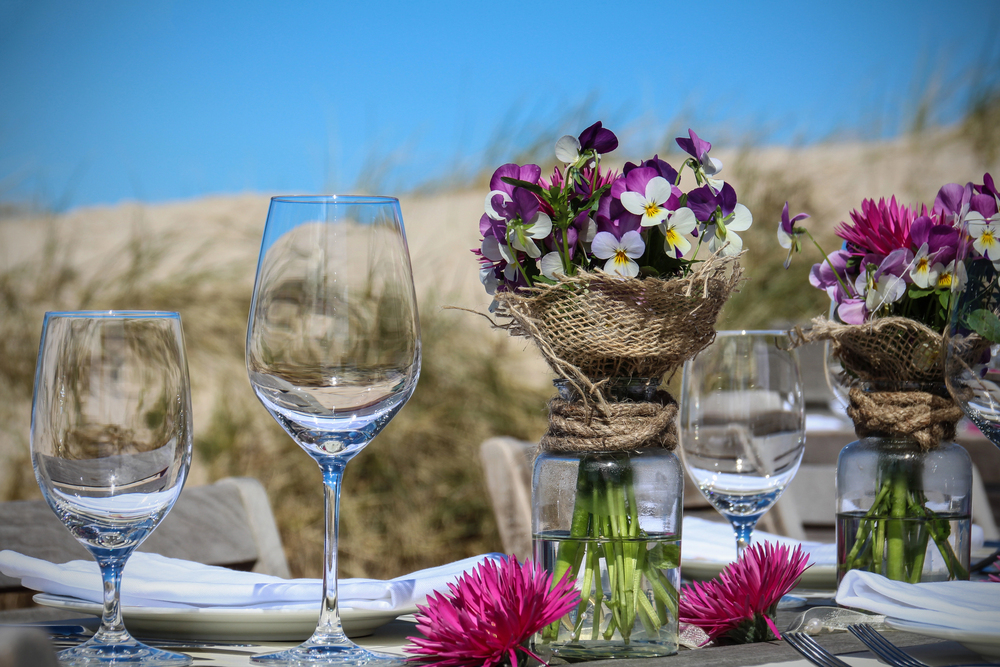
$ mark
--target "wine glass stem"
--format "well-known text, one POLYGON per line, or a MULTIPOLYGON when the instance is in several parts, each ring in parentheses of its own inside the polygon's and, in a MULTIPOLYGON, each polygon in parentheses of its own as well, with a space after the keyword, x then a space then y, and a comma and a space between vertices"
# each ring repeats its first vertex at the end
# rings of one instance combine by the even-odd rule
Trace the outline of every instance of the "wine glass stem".
POLYGON ((323 465, 325 508, 325 533, 324 548, 325 556, 323 577, 324 597, 318 625, 313 640, 317 640, 321 634, 327 642, 342 642, 347 640, 343 632, 338 609, 338 548, 339 526, 339 505, 341 486, 345 463, 335 460, 323 465))
POLYGON ((749 517, 730 518, 730 520, 735 532, 738 558, 742 557, 743 553, 746 549, 750 545, 753 531, 759 517, 755 516, 749 517))
POLYGON ((125 560, 120 553, 110 555, 97 555, 96 559, 100 568, 103 584, 103 609, 101 626, 96 634, 96 639, 101 642, 116 643, 126 640, 129 636, 122 619, 120 603, 120 593, 121 581, 125 560))

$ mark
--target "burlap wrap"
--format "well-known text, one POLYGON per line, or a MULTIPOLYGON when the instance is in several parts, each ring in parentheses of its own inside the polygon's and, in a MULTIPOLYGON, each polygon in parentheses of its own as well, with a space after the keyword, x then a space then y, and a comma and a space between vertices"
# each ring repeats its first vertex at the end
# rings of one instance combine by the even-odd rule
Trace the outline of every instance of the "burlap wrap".
POLYGON ((839 324, 821 317, 813 320, 809 331, 790 331, 794 345, 827 340, 831 342, 833 354, 839 359, 846 372, 845 382, 850 388, 848 414, 854 422, 857 436, 890 435, 912 436, 925 451, 955 436, 955 426, 964 414, 944 389, 945 359, 942 335, 916 320, 900 317, 889 317, 858 325, 839 324))
POLYGON ((541 447, 555 451, 619 451, 676 446, 676 402, 669 394, 653 403, 616 403, 605 390, 608 378, 659 378, 674 371, 714 341, 717 314, 741 281, 742 269, 737 258, 716 254, 698 265, 689 276, 672 280, 628 278, 597 272, 564 277, 555 285, 541 285, 519 292, 497 293, 497 316, 508 321, 499 325, 513 335, 531 338, 553 371, 577 390, 582 399, 579 406, 555 399, 550 405, 550 425, 541 447))

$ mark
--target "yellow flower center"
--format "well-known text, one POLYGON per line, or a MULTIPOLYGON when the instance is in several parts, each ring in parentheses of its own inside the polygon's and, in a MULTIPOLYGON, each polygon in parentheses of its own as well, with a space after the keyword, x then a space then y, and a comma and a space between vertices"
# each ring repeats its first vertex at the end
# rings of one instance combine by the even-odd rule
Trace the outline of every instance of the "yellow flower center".
POLYGON ((950 288, 952 284, 952 275, 949 273, 942 273, 938 279, 937 286, 940 288, 950 288))
POLYGON ((919 260, 917 268, 918 272, 924 272, 928 271, 929 261, 927 257, 924 257, 919 260))
POLYGON ((983 245, 988 246, 994 245, 995 241, 992 231, 988 230, 984 231, 980 239, 983 245))
POLYGON ((645 215, 650 218, 654 217, 659 214, 660 210, 659 205, 653 202, 651 202, 646 204, 645 209, 645 215))
POLYGON ((626 253, 623 249, 616 249, 615 254, 614 261, 616 265, 627 265, 630 260, 626 253))
POLYGON ((672 246, 670 247, 676 247, 680 239, 680 235, 673 228, 669 228, 665 236, 666 242, 672 246))

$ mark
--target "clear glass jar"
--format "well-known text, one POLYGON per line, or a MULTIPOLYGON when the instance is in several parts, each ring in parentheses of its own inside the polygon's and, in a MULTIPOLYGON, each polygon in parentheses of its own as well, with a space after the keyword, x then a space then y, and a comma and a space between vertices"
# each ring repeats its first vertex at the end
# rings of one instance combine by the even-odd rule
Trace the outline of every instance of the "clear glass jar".
MULTIPOLYGON (((680 580, 680 543, 683 508, 683 471, 678 457, 668 449, 652 448, 635 451, 588 453, 541 453, 535 461, 532 490, 534 559, 558 580, 568 572, 582 596, 578 608, 534 636, 533 649, 542 658, 560 657, 572 661, 604 658, 665 656, 676 653, 678 628, 677 609, 680 580)), ((615 383, 608 392, 617 400, 653 400, 657 382, 631 380, 615 383)), ((563 400, 576 400, 570 386, 556 381, 563 400)))
POLYGON ((838 582, 849 569, 858 569, 879 573, 888 578, 912 583, 969 578, 972 474, 971 460, 965 449, 955 443, 945 443, 925 452, 914 439, 906 436, 885 435, 865 437, 846 446, 839 455, 837 471, 837 526, 838 582))

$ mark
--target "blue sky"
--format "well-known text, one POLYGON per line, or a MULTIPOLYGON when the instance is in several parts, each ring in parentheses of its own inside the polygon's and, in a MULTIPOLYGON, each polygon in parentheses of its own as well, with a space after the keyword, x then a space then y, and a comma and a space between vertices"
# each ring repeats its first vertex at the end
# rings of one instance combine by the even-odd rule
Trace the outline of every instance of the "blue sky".
POLYGON ((806 143, 837 136, 888 137, 904 127, 923 88, 937 81, 939 121, 959 118, 976 68, 999 63, 991 41, 1000 29, 1000 2, 915 0, 876 2, 637 2, 514 0, 507 2, 326 2, 47 0, 0 0, 0 202, 33 204, 58 209, 131 200, 158 202, 224 192, 305 193, 353 191, 366 180, 387 195, 505 161, 532 139, 574 132, 598 118, 621 133, 631 156, 661 149, 664 134, 690 125, 711 140, 806 143))

